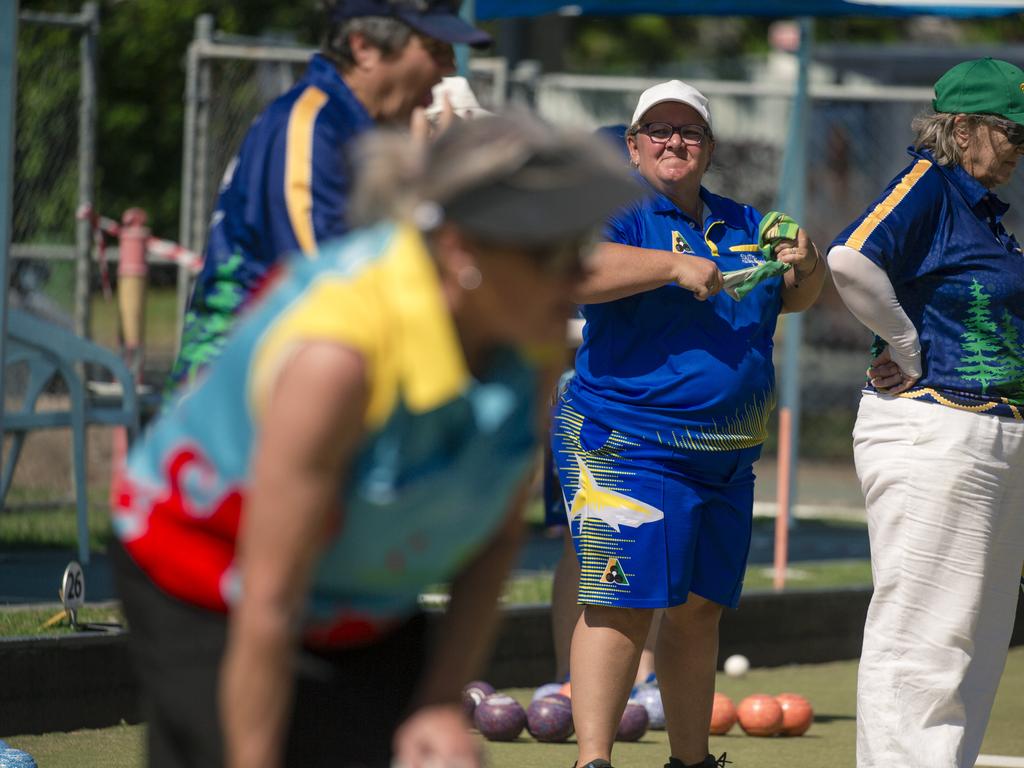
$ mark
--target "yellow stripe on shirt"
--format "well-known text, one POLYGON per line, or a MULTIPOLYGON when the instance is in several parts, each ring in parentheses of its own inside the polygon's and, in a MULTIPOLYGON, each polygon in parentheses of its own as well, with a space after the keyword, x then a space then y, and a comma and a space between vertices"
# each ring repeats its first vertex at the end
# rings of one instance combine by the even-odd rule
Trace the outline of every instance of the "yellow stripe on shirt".
POLYGON ((311 85, 303 91, 293 107, 288 121, 284 179, 284 190, 287 213, 301 251, 307 255, 316 252, 316 242, 313 224, 312 178, 314 129, 317 116, 328 100, 327 93, 311 85))
POLYGON ((862 249, 865 242, 875 230, 906 196, 917 182, 927 171, 933 165, 930 161, 922 159, 917 161, 913 167, 901 180, 885 199, 880 202, 852 233, 844 245, 858 251, 862 249))

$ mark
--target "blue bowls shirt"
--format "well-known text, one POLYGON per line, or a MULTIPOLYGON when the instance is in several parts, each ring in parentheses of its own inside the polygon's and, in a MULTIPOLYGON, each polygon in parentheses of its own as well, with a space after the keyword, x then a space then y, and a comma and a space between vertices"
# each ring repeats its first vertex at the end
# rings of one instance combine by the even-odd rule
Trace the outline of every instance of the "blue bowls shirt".
MULTIPOLYGON (((609 302, 584 305, 583 342, 576 357, 576 373, 562 398, 579 413, 626 434, 672 448, 702 451, 738 450, 762 444, 766 436, 768 420, 776 402, 772 356, 774 331, 782 305, 783 278, 776 276, 758 285, 740 302, 722 292, 702 302, 692 292, 674 283, 609 302)), ((763 259, 758 243, 759 211, 701 188, 705 214, 703 222, 695 222, 666 197, 656 192, 619 212, 607 225, 605 240, 635 247, 664 250, 710 258, 723 272, 760 264, 763 259)))
POLYGON ((1017 240, 1003 227, 1002 218, 1009 207, 960 166, 940 167, 930 152, 910 150, 913 162, 892 180, 886 190, 832 243, 856 249, 888 273, 899 302, 919 334, 922 352, 923 375, 914 388, 900 395, 978 412, 1022 418, 1024 391, 1024 255, 1017 240))

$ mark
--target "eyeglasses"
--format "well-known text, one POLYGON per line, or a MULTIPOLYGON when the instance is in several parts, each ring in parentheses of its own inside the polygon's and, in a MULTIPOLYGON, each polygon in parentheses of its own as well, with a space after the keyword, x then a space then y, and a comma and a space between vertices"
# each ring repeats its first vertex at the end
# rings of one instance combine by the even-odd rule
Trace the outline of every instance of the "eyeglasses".
POLYGON ((689 146, 699 146, 711 135, 709 130, 703 126, 694 124, 677 126, 664 122, 650 122, 639 127, 638 132, 644 133, 655 143, 666 143, 670 141, 674 133, 678 132, 682 143, 689 146))
POLYGON ((994 123, 1007 137, 1011 144, 1019 149, 1024 148, 1024 125, 1008 120, 1000 118, 995 118, 994 123))

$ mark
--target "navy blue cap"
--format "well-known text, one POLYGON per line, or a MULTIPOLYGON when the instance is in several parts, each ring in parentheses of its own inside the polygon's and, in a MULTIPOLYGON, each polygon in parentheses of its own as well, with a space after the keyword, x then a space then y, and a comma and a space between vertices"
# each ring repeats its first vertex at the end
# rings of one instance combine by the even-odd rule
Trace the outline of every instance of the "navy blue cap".
POLYGON ((405 23, 415 31, 432 38, 452 44, 467 44, 474 47, 486 47, 492 43, 492 38, 485 32, 473 26, 459 15, 460 0, 339 0, 330 13, 332 20, 337 21, 366 16, 379 16, 395 18, 405 23))

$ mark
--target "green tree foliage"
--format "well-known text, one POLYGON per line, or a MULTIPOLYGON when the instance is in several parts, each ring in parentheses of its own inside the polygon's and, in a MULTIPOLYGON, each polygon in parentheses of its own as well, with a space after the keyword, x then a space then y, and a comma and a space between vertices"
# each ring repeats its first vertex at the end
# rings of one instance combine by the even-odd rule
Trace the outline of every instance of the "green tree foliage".
MULTIPOLYGON (((178 232, 186 53, 198 14, 213 13, 218 31, 245 36, 267 35, 309 45, 315 44, 323 27, 315 0, 288 3, 271 0, 100 0, 98 152, 99 160, 97 207, 113 217, 134 204, 148 209, 153 231, 162 236, 175 237, 178 232)), ((607 18, 589 17, 570 20, 565 49, 565 65, 578 71, 658 75, 674 74, 678 62, 714 56, 723 63, 708 75, 730 76, 729 61, 738 54, 766 50, 768 19, 640 16, 607 18)), ((68 116, 67 99, 77 90, 77 69, 65 67, 55 81, 44 77, 20 84, 19 108, 26 112, 25 121, 37 140, 31 156, 18 159, 27 178, 19 176, 19 187, 29 182, 42 191, 37 230, 68 229, 73 207, 46 201, 46 194, 64 199, 74 185, 73 161, 64 160, 64 168, 53 168, 54 148, 68 141, 78 119, 68 116)), ((862 40, 874 42, 900 38, 906 22, 890 20, 836 20, 819 20, 817 34, 820 40, 862 40)), ((1024 26, 1015 18, 964 23, 968 41, 1024 40, 1024 26)), ((55 31, 40 49, 18 52, 21 69, 42 64, 48 56, 76 56, 77 45, 55 31)), ((83 3, 75 0, 20 0, 23 10, 76 13, 83 3)))
POLYGON ((79 81, 77 55, 77 37, 67 29, 51 27, 37 27, 23 32, 17 55, 17 66, 22 87, 17 92, 13 238, 15 242, 42 242, 71 243, 74 239, 74 214, 77 201, 77 143, 73 128, 77 121, 79 81))
MULTIPOLYGON (((575 20, 570 36, 571 42, 566 54, 568 68, 581 71, 622 74, 669 75, 680 62, 714 58, 727 68, 730 54, 763 51, 766 47, 768 20, 719 17, 638 15, 602 18, 581 18, 575 20)), ((729 72, 717 71, 713 74, 728 76, 729 72)))
MULTIPOLYGON (((185 77, 185 52, 193 37, 196 16, 212 12, 217 30, 239 35, 277 34, 307 45, 316 43, 319 15, 312 0, 293 4, 262 0, 248 0, 244 4, 221 0, 101 0, 100 7, 97 207, 113 217, 129 206, 142 206, 148 210, 153 231, 171 239, 177 236, 180 188, 185 77)), ((50 114, 59 109, 66 110, 67 89, 78 89, 78 70, 72 67, 58 83, 45 79, 20 83, 19 104, 28 104, 26 120, 38 131, 73 130, 78 121, 74 111, 54 119, 50 114)), ((68 13, 78 13, 82 3, 65 0, 21 0, 22 10, 68 13)), ((32 160, 23 166, 28 174, 45 174, 43 163, 32 160)), ((45 46, 23 53, 19 45, 19 56, 46 57, 45 46)), ((44 154, 53 141, 34 141, 35 152, 44 154)), ((22 25, 22 36, 38 34, 33 25, 22 25)), ((67 56, 55 39, 53 53, 67 56)), ((19 69, 28 64, 19 58, 19 69)), ((77 42, 70 53, 77 56, 77 42)))

